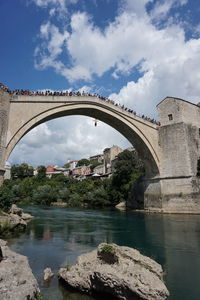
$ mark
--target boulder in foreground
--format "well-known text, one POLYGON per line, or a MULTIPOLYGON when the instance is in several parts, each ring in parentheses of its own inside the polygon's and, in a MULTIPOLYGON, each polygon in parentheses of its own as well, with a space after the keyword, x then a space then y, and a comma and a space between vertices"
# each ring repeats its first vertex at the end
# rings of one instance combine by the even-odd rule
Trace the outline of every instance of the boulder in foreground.
POLYGON ((156 300, 161 300, 165 299, 170 295, 163 281, 163 271, 161 266, 153 260, 148 257, 144 256, 138 251, 129 247, 119 246, 115 244, 109 244, 101 243, 96 250, 78 257, 77 264, 70 268, 61 268, 59 271, 59 278, 63 280, 68 285, 82 292, 90 293, 90 294, 95 292, 109 294, 119 299, 156 300))
POLYGON ((38 284, 30 269, 28 261, 26 257, 16 253, 10 250, 5 241, 0 240, 0 248, 2 252, 2 259, 0 262, 0 299, 5 300, 36 300, 39 294, 38 284))
POLYGON ((27 213, 24 213, 22 209, 13 204, 8 214, 2 211, 0 213, 0 236, 2 236, 7 235, 7 234, 16 232, 23 231, 26 229, 27 223, 29 221, 34 217, 27 213))

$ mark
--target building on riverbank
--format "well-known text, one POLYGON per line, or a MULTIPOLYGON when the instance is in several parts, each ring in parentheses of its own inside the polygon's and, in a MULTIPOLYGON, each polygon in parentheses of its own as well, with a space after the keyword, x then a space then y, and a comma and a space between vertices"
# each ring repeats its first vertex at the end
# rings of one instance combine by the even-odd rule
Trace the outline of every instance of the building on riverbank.
POLYGON ((89 157, 89 159, 91 162, 96 161, 100 163, 103 163, 104 157, 104 155, 102 154, 99 154, 89 157))
POLYGON ((90 175, 91 171, 90 166, 82 165, 84 166, 75 167, 72 171, 72 173, 73 177, 78 178, 78 177, 82 177, 84 178, 86 176, 90 175))
POLYGON ((104 160, 104 174, 107 174, 112 173, 112 162, 118 155, 120 153, 123 151, 119 146, 115 145, 113 145, 113 146, 109 148, 105 148, 103 152, 104 160))
POLYGON ((5 169, 4 179, 11 179, 11 167, 10 163, 6 162, 5 169))
POLYGON ((50 178, 54 175, 59 174, 64 174, 66 176, 70 175, 68 174, 68 170, 65 168, 60 167, 56 166, 47 166, 46 169, 46 176, 50 178))

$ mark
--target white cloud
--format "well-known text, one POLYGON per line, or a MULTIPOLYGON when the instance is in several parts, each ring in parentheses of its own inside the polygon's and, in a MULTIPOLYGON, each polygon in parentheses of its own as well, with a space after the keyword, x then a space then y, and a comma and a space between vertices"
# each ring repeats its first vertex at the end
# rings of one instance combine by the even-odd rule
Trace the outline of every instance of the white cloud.
POLYGON ((69 4, 75 4, 79 1, 77 0, 31 0, 38 6, 46 9, 49 8, 49 13, 50 17, 55 16, 57 13, 59 17, 66 17, 66 15, 68 12, 67 8, 69 4))
POLYGON ((121 0, 120 8, 122 11, 131 12, 132 12, 138 16, 143 18, 147 15, 146 10, 146 5, 151 2, 153 2, 153 0, 142 0, 138 1, 128 0, 121 0))
MULTIPOLYGON (((171 10, 187 4, 187 0, 169 0, 153 2, 146 0, 122 0, 120 14, 103 29, 95 25, 91 17, 86 13, 76 12, 71 15, 70 30, 53 25, 50 21, 42 25, 40 29, 41 43, 36 49, 35 54, 37 58, 36 66, 42 68, 52 67, 57 72, 73 83, 77 80, 82 79, 90 83, 96 75, 100 77, 110 70, 112 75, 119 82, 121 77, 127 74, 131 75, 132 71, 138 70, 138 80, 130 80, 119 92, 110 96, 112 98, 136 110, 138 113, 155 116, 156 104, 167 96, 174 96, 194 102, 199 102, 200 88, 200 38, 186 40, 183 24, 176 19, 170 14, 171 10), (159 29, 153 21, 158 21, 166 20, 159 29), (151 12, 147 12, 146 7, 151 2, 152 6, 151 12), (61 59, 61 53, 68 59, 61 59)), ((112 146, 107 144, 110 140, 117 144, 120 139, 115 140, 113 132, 106 129, 103 124, 93 131, 91 129, 90 121, 84 121, 80 118, 77 126, 73 120, 65 127, 70 129, 65 143, 57 142, 51 152, 47 147, 45 152, 53 155, 55 149, 64 153, 65 157, 69 154, 70 158, 78 158, 99 152, 103 147, 112 146), (103 128, 102 132, 96 133, 99 128, 103 128), (74 129, 71 135, 72 125, 74 129), (104 141, 105 131, 107 135, 104 141)), ((56 135, 51 130, 51 137, 56 135)), ((63 138, 62 129, 59 136, 63 138)), ((198 25, 195 32, 199 31, 198 25)), ((24 148, 28 144, 24 142, 24 148)))
POLYGON ((63 64, 61 61, 57 60, 59 56, 63 51, 63 47, 64 47, 69 35, 67 31, 64 31, 62 34, 57 27, 49 22, 48 22, 40 26, 40 35, 43 40, 43 42, 41 46, 36 47, 35 52, 35 67, 43 69, 47 67, 51 67, 55 68, 55 70, 59 72, 63 68, 63 64))
POLYGON ((188 1, 189 0, 160 0, 162 1, 155 2, 155 4, 150 14, 151 18, 155 20, 161 20, 166 18, 170 12, 171 9, 186 5, 188 1))
POLYGON ((80 92, 87 92, 87 93, 91 92, 92 88, 93 87, 85 85, 78 89, 80 92))
POLYGON ((151 17, 154 19, 161 19, 166 17, 172 7, 174 3, 174 0, 170 0, 166 1, 163 1, 157 2, 155 6, 154 7, 154 8, 151 13, 151 17))
MULTIPOLYGON (((72 16, 71 23, 71 34, 65 31, 61 34, 58 29, 53 25, 46 24, 41 27, 41 37, 44 36, 45 40, 41 47, 40 51, 36 49, 36 56, 40 53, 40 62, 37 64, 43 67, 53 66, 57 71, 71 81, 74 81, 79 79, 90 80, 94 74, 101 76, 107 71, 114 68, 116 77, 120 73, 127 73, 143 59, 148 55, 149 50, 153 51, 155 47, 159 46, 158 51, 162 45, 156 43, 161 41, 165 34, 155 29, 155 27, 148 22, 138 18, 134 15, 125 13, 116 18, 115 22, 111 23, 103 32, 93 24, 85 13, 77 13, 72 16), (59 60, 55 60, 62 50, 67 52, 71 61, 71 66, 60 62, 59 60), (58 39, 61 42, 57 45, 54 41, 58 39), (66 43, 66 48, 61 47, 66 43), (139 34, 142 31, 142 35, 139 34)), ((163 42, 166 44, 166 38, 163 42)))
POLYGON ((117 144, 123 148, 130 146, 129 142, 115 130, 109 126, 99 121, 96 128, 94 125, 94 121, 92 118, 81 116, 69 116, 50 121, 44 124, 42 124, 32 130, 24 137, 22 139, 13 151, 8 161, 13 164, 16 163, 28 162, 32 165, 36 166, 41 164, 48 165, 64 165, 67 161, 67 159, 79 159, 84 157, 87 158, 90 156, 101 153, 107 147, 117 144))
POLYGON ((156 56, 149 59, 150 60, 145 61, 143 66, 146 71, 144 75, 136 82, 129 82, 120 90, 119 94, 112 94, 110 97, 116 100, 120 100, 129 106, 132 105, 136 111, 148 114, 155 115, 156 105, 160 101, 167 96, 173 96, 185 99, 194 102, 199 102, 200 88, 198 83, 200 79, 200 72, 199 74, 200 62, 199 56, 200 50, 200 40, 191 40, 181 46, 174 45, 176 51, 172 51, 171 55, 167 57, 160 56, 160 59, 156 59, 156 56))
POLYGON ((128 83, 120 92, 118 97, 128 105, 135 106, 141 111, 150 105, 141 104, 146 101, 152 106, 163 97, 169 94, 196 99, 198 96, 198 83, 199 77, 198 69, 200 58, 199 46, 200 40, 196 39, 185 41, 185 34, 181 24, 168 24, 161 31, 151 23, 152 18, 164 17, 169 12, 171 8, 186 4, 187 0, 173 0, 156 2, 149 16, 144 6, 152 1, 149 0, 137 1, 124 0, 121 4, 123 10, 120 15, 103 30, 95 25, 90 17, 85 13, 74 13, 71 17, 71 31, 69 32, 65 29, 60 30, 59 28, 49 22, 42 25, 40 29, 40 33, 43 43, 36 50, 37 66, 42 68, 53 67, 60 74, 72 82, 81 79, 90 82, 94 75, 101 76, 107 71, 112 70, 112 74, 114 78, 119 79, 124 74, 130 74, 135 67, 141 72, 139 80, 128 83), (68 62, 59 59, 60 54, 68 54, 68 62), (132 98, 136 94, 137 98, 132 98), (136 103, 131 99, 136 99, 136 103))
MULTIPOLYGON (((44 38, 44 42, 36 53, 36 57, 40 52, 39 60, 37 60, 37 66, 44 68, 51 66, 59 73, 72 82, 81 79, 89 82, 93 77, 93 75, 101 76, 106 72, 113 69, 112 73, 115 78, 119 78, 124 74, 130 74, 133 68, 141 64, 141 70, 146 72, 151 70, 152 65, 158 65, 164 61, 170 61, 177 57, 182 56, 182 51, 186 45, 183 27, 176 25, 171 25, 159 31, 152 23, 150 16, 146 18, 139 18, 133 13, 124 12, 119 16, 103 30, 94 25, 91 19, 86 13, 79 13, 72 14, 71 23, 71 33, 65 30, 61 33, 57 27, 48 23, 41 26, 41 37, 44 38), (68 62, 61 61, 57 58, 61 53, 68 54, 68 62)), ((163 10, 166 12, 172 4, 170 1, 169 7, 163 10)))

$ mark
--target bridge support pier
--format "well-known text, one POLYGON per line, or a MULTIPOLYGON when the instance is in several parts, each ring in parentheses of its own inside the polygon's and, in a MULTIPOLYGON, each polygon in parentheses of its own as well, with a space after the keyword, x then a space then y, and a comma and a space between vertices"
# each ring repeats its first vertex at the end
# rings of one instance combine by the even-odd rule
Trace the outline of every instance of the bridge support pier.
POLYGON ((160 163, 159 168, 160 174, 159 178, 147 179, 143 179, 136 188, 135 200, 133 197, 132 207, 136 206, 141 207, 143 202, 143 209, 152 211, 156 211, 178 213, 200 213, 200 179, 196 177, 197 171, 197 163, 200 156, 200 106, 188 102, 180 99, 168 97, 157 106, 161 125, 159 129, 160 163))
POLYGON ((133 209, 142 209, 146 211, 152 212, 173 213, 200 213, 200 179, 196 177, 189 177, 177 178, 166 178, 144 179, 138 183, 134 190, 132 199, 128 201, 127 206, 133 209))
POLYGON ((5 158, 6 144, 8 125, 9 118, 10 104, 10 98, 9 94, 4 92, 1 89, 0 91, 0 187, 3 183, 4 175, 5 171, 4 166, 5 168, 5 158))

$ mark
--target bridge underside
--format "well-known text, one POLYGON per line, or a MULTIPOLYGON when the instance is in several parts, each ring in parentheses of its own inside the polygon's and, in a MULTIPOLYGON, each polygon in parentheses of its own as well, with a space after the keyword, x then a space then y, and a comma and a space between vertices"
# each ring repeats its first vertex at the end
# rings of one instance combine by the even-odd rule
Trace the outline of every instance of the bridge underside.
POLYGON ((7 159, 17 143, 26 133, 36 126, 47 121, 64 116, 75 115, 83 115, 98 119, 114 128, 130 141, 130 142, 136 149, 140 158, 144 161, 146 172, 146 177, 150 178, 159 176, 159 156, 157 142, 158 136, 157 130, 155 125, 142 122, 140 118, 135 118, 130 114, 120 111, 120 109, 107 104, 101 105, 96 101, 86 101, 86 103, 79 103, 76 98, 76 102, 64 104, 58 103, 57 107, 53 106, 48 109, 44 109, 43 103, 37 102, 37 113, 34 111, 36 103, 33 103, 30 115, 26 116, 26 112, 22 110, 19 111, 19 103, 16 101, 11 103, 11 111, 10 118, 11 120, 16 113, 19 115, 19 120, 23 120, 23 124, 19 123, 20 124, 11 124, 8 129, 8 136, 5 156, 5 160, 7 159), (38 107, 41 103, 41 108, 38 112, 38 107), (35 113, 35 115, 31 116, 35 113))

